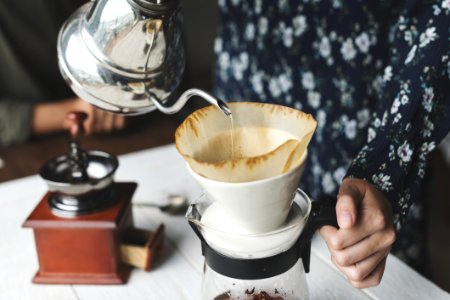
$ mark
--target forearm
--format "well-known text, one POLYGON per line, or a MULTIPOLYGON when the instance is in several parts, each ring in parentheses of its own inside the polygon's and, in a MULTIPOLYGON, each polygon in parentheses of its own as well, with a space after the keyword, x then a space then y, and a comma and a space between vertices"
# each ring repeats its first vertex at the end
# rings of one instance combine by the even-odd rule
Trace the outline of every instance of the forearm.
POLYGON ((450 130, 450 102, 448 64, 448 37, 449 19, 446 11, 435 14, 431 6, 424 6, 412 11, 403 19, 414 19, 416 23, 399 26, 396 30, 392 44, 392 58, 387 68, 392 75, 384 77, 378 110, 374 115, 368 131, 368 143, 359 153, 348 171, 347 176, 364 179, 372 183, 387 196, 392 203, 397 220, 402 221, 406 216, 410 207, 419 196, 425 172, 428 153, 437 146, 450 130), (412 32, 417 29, 416 37, 409 42, 404 39, 405 34, 412 32))
POLYGON ((30 135, 32 112, 32 104, 30 103, 14 101, 14 99, 1 99, 0 104, 0 146, 7 146, 16 143, 22 142, 26 140, 30 135))

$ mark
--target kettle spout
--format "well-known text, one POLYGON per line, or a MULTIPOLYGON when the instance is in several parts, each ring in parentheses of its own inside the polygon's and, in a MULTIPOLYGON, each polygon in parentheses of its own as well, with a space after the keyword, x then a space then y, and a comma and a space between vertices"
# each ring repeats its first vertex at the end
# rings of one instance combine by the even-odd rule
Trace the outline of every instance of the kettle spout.
POLYGON ((192 88, 185 91, 172 106, 165 106, 152 92, 147 90, 146 93, 149 98, 157 108, 157 109, 166 114, 172 114, 176 113, 182 109, 182 108, 190 98, 194 96, 198 96, 202 98, 214 106, 218 108, 227 116, 231 115, 231 111, 224 101, 215 97, 201 89, 192 88))

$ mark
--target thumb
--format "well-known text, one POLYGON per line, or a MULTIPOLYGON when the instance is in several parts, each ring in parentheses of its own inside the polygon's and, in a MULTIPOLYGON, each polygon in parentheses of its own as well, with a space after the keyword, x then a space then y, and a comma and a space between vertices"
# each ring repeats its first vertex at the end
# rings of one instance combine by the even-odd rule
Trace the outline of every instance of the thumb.
POLYGON ((348 229, 352 227, 356 222, 358 207, 362 200, 362 196, 359 189, 349 184, 344 181, 341 185, 338 196, 336 207, 336 212, 338 224, 340 228, 348 229))

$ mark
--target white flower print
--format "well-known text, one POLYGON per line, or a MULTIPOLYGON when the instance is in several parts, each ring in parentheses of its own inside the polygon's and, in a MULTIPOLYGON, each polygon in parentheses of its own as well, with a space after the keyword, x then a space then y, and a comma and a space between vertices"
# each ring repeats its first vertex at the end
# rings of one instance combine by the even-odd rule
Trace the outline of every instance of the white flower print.
POLYGON ((249 62, 249 56, 247 52, 242 52, 239 56, 239 58, 241 62, 243 69, 247 69, 249 62))
POLYGON ((288 0, 280 0, 278 3, 278 5, 281 11, 289 9, 289 5, 288 0))
POLYGON ((237 6, 240 2, 240 0, 231 0, 231 3, 235 6, 237 6))
POLYGON ((381 75, 377 75, 373 81, 372 84, 373 89, 378 93, 380 93, 383 85, 383 77, 381 75))
POLYGON ((418 175, 419 177, 424 178, 425 172, 426 171, 422 168, 421 167, 418 171, 418 175))
POLYGON ((322 186, 325 193, 331 193, 335 190, 336 186, 330 173, 328 172, 326 172, 322 179, 322 186))
POLYGON ((348 38, 347 38, 343 44, 340 50, 344 60, 349 61, 353 59, 356 55, 356 50, 353 44, 353 43, 352 39, 348 38))
POLYGON ((447 71, 448 77, 450 80, 450 60, 447 64, 447 71))
POLYGON ((254 73, 253 74, 250 79, 251 85, 252 83, 253 89, 257 92, 255 93, 262 94, 263 92, 263 81, 264 73, 260 71, 254 73))
POLYGON ((310 106, 314 108, 318 108, 320 106, 320 102, 321 96, 320 94, 314 91, 308 91, 307 96, 308 102, 310 106))
POLYGON ((245 38, 248 40, 253 40, 255 35, 255 27, 253 23, 248 23, 246 27, 245 34, 245 38))
POLYGON ((403 116, 399 113, 397 113, 394 118, 393 123, 394 124, 398 123, 401 119, 402 117, 403 116))
POLYGON ((269 90, 272 96, 276 98, 280 96, 282 92, 281 87, 280 89, 279 83, 277 78, 271 78, 269 82, 269 90))
POLYGON ((333 65, 334 61, 332 57, 329 57, 326 62, 328 63, 326 64, 330 66, 333 65))
POLYGON ((314 164, 313 169, 312 167, 312 171, 315 176, 319 176, 322 172, 322 170, 319 164, 314 164))
POLYGON ((376 1, 359 1, 358 5, 339 0, 300 0, 298 6, 288 0, 272 1, 254 0, 253 4, 240 0, 219 0, 222 18, 217 34, 223 40, 216 40, 214 49, 217 67, 214 74, 215 90, 226 98, 247 99, 252 97, 264 101, 271 101, 308 111, 316 118, 318 125, 311 150, 310 163, 306 171, 312 176, 304 176, 302 184, 314 199, 322 191, 336 192, 343 177, 358 175, 391 192, 394 211, 403 222, 410 206, 420 196, 413 193, 424 175, 426 156, 436 138, 444 135, 445 126, 448 122, 445 112, 445 91, 432 90, 450 78, 450 63, 448 58, 444 59, 447 49, 440 47, 447 42, 448 29, 442 27, 450 13, 450 0, 428 1, 426 13, 405 11, 401 2, 393 2, 388 6, 376 1), (384 11, 397 23, 389 25, 377 14, 384 11), (327 17, 317 12, 326 12, 340 1, 341 9, 335 9, 327 17), (232 13, 238 10, 247 14, 248 18, 240 18, 232 13), (332 148, 323 147, 324 142, 333 144, 332 148), (307 36, 312 44, 305 43, 302 38, 307 36), (239 56, 243 52, 247 52, 248 58, 239 56), (275 55, 282 52, 284 56, 275 55))
POLYGON ((326 122, 326 114, 324 110, 319 109, 317 113, 317 123, 319 128, 323 128, 325 126, 326 122))
POLYGON ((389 152, 388 157, 389 155, 389 160, 391 161, 395 160, 395 149, 393 145, 391 145, 393 144, 389 145, 389 152))
POLYGON ((302 84, 304 88, 308 90, 312 90, 315 88, 314 75, 310 72, 306 72, 302 74, 302 84))
POLYGON ((404 33, 404 40, 410 45, 411 45, 413 37, 412 36, 412 32, 408 30, 407 29, 404 33))
POLYGON ((407 64, 409 63, 414 59, 416 50, 417 49, 417 45, 414 45, 409 52, 407 56, 407 58, 406 58, 404 63, 407 64))
MULTIPOLYGON (((433 13, 436 17, 437 16, 441 13, 441 10, 439 6, 437 5, 433 5, 433 13)), ((444 4, 443 2, 442 4, 444 4)))
POLYGON ((344 177, 346 173, 346 172, 345 168, 341 167, 340 167, 336 169, 333 174, 334 180, 339 183, 343 181, 342 180, 344 177))
POLYGON ((219 56, 219 60, 218 58, 220 68, 223 70, 225 70, 229 68, 230 64, 230 57, 228 52, 222 52, 219 56))
POLYGON ((426 154, 432 151, 436 146, 435 142, 434 141, 429 143, 425 142, 421 147, 421 152, 425 154, 426 154))
POLYGON ((441 6, 442 8, 448 11, 449 9, 450 11, 450 0, 443 0, 441 6))
POLYGON ((427 28, 426 31, 421 34, 419 38, 420 40, 419 48, 420 47, 424 47, 434 40, 438 37, 436 33, 436 28, 434 27, 429 27, 431 28, 427 28))
POLYGON ((286 95, 285 96, 284 100, 288 106, 289 105, 292 103, 292 95, 288 94, 286 95))
POLYGON ((370 119, 370 113, 369 109, 365 108, 357 112, 358 126, 358 127, 363 128, 369 123, 370 119))
POLYGON ((434 95, 434 91, 433 87, 426 87, 424 91, 422 104, 425 110, 429 112, 431 112, 433 104, 432 99, 433 101, 434 95))
POLYGON ((333 41, 335 41, 337 37, 337 33, 335 31, 331 31, 330 34, 330 39, 333 41))
POLYGON ((373 124, 375 128, 379 128, 381 126, 381 122, 380 118, 375 118, 375 119, 373 123, 373 124))
POLYGON ((411 161, 411 157, 413 153, 413 151, 407 141, 405 141, 397 150, 397 154, 403 162, 407 163, 411 161))
POLYGON ((344 129, 346 137, 351 140, 355 138, 356 137, 357 129, 357 124, 356 120, 351 120, 347 122, 345 122, 345 127, 344 129))
POLYGON ((383 173, 379 173, 378 175, 373 175, 372 178, 372 182, 377 186, 383 191, 388 191, 392 189, 392 183, 390 182, 391 178, 390 176, 383 173))
POLYGON ((293 84, 291 78, 287 73, 282 73, 284 74, 279 75, 278 79, 280 88, 281 88, 282 92, 286 93, 292 88, 293 84))
POLYGON ((406 105, 409 101, 409 97, 405 94, 403 94, 400 101, 402 105, 406 105))
POLYGON ((383 80, 385 82, 387 82, 391 80, 393 74, 392 73, 392 66, 388 65, 390 66, 388 66, 384 69, 383 80))
POLYGON ((388 114, 386 110, 383 114, 382 123, 381 121, 381 126, 384 126, 382 127, 386 126, 386 124, 388 120, 388 114))
POLYGON ((367 142, 369 143, 376 137, 376 133, 374 129, 371 126, 368 130, 367 142))
POLYGON ((293 43, 293 29, 290 27, 289 27, 282 30, 282 36, 283 42, 286 47, 291 47, 293 43))
POLYGON ((264 0, 255 0, 255 13, 257 14, 261 14, 262 8, 262 1, 264 0))
POLYGON ((405 30, 406 26, 406 22, 407 23, 404 16, 401 15, 399 18, 398 22, 396 23, 400 25, 398 27, 399 29, 401 31, 405 30))
POLYGON ((394 99, 394 101, 390 110, 390 113, 393 114, 397 113, 401 103, 398 96, 394 99))
POLYGON ((341 0, 333 0, 333 8, 340 8, 342 7, 342 3, 341 0))
POLYGON ((261 35, 265 35, 267 33, 268 29, 268 19, 265 17, 261 17, 258 22, 258 28, 259 32, 261 35))
POLYGON ((362 53, 367 53, 370 46, 370 42, 369 37, 367 33, 363 32, 355 39, 355 43, 358 47, 362 53))
POLYGON ((434 129, 434 124, 427 118, 429 117, 425 117, 424 123, 425 127, 422 132, 422 136, 425 137, 430 137, 431 135, 431 133, 434 129))
POLYGON ((296 101, 294 104, 294 108, 298 110, 302 110, 302 105, 300 101, 296 101))
POLYGON ((294 35, 297 37, 301 35, 305 32, 307 28, 306 17, 302 15, 298 15, 300 16, 296 16, 293 20, 294 35))
POLYGON ((249 63, 248 53, 244 52, 239 55, 239 58, 233 58, 231 61, 231 67, 233 75, 237 80, 242 80, 244 72, 247 68, 249 63))
POLYGON ((215 53, 219 53, 222 52, 223 46, 223 40, 220 38, 216 38, 214 42, 214 51, 215 53))
POLYGON ((324 36, 323 38, 322 36, 319 46, 319 52, 322 57, 327 58, 329 57, 331 52, 331 48, 330 43, 328 38, 324 36))

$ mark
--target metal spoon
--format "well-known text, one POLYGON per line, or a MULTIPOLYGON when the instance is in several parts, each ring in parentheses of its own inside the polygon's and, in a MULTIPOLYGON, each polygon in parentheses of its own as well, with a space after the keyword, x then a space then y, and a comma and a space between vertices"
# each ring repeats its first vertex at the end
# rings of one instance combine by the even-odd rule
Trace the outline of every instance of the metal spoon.
POLYGON ((152 203, 138 203, 132 204, 135 206, 150 207, 154 207, 158 208, 163 212, 172 215, 186 214, 185 213, 189 205, 187 198, 181 195, 169 195, 168 197, 169 201, 168 204, 162 205, 160 205, 152 203))

